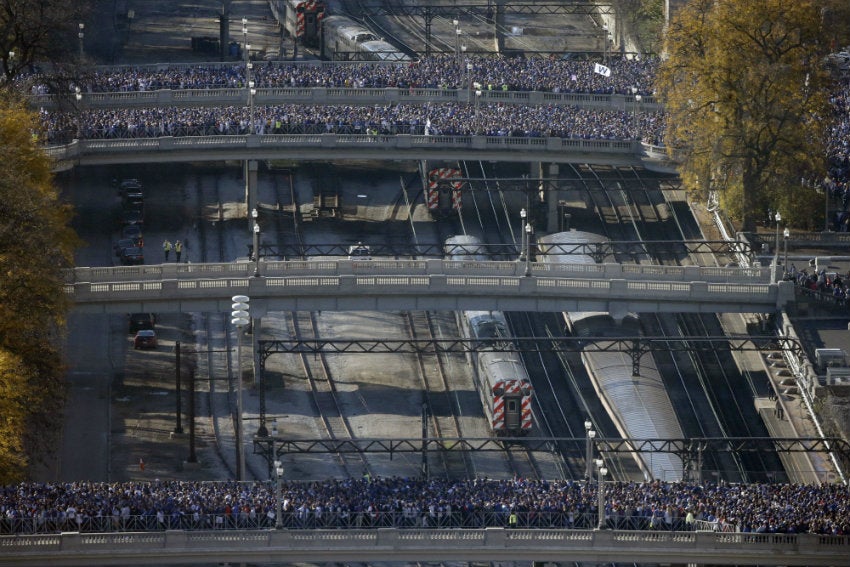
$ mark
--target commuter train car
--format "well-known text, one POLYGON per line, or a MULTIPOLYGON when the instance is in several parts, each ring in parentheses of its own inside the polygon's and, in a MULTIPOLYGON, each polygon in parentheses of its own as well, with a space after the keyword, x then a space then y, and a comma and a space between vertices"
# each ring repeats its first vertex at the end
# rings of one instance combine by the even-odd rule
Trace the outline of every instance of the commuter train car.
MULTIPOLYGON (((683 438, 683 432, 654 360, 650 354, 640 358, 639 376, 634 376, 631 356, 624 352, 582 352, 582 358, 597 393, 609 409, 612 419, 623 438, 683 438)), ((572 312, 562 314, 573 336, 600 337, 637 336, 641 332, 637 314, 630 313, 619 324, 607 312, 572 312)), ((573 254, 558 254, 557 245, 572 245, 606 241, 604 237, 592 233, 573 230, 539 237, 537 241, 539 256, 544 263, 595 264, 592 256, 573 254)), ((670 453, 634 453, 634 458, 646 477, 666 481, 677 481, 683 478, 682 460, 670 453)))
POLYGON ((321 0, 270 0, 269 4, 274 16, 290 37, 297 38, 304 46, 319 47, 320 31, 321 24, 326 12, 326 4, 321 0))
POLYGON ((332 60, 409 61, 410 57, 387 42, 378 37, 368 28, 345 16, 329 16, 322 21, 320 42, 322 58, 332 60))
MULTIPOLYGON (((501 351, 470 352, 469 357, 473 367, 473 374, 483 407, 495 435, 510 437, 525 435, 532 431, 534 419, 531 406, 533 389, 523 362, 518 352, 512 349, 501 351)), ((459 327, 466 337, 475 338, 476 344, 493 342, 506 345, 512 342, 503 312, 493 311, 465 311, 458 313, 459 327)), ((453 236, 446 240, 446 258, 453 260, 464 261, 485 260, 480 240, 471 236, 453 236)))

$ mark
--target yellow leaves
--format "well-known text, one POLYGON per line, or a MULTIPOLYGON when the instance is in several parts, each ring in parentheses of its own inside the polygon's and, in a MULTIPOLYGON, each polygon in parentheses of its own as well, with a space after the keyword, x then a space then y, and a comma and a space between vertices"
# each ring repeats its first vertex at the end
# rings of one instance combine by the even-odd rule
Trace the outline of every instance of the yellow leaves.
POLYGON ((740 187, 740 217, 746 230, 753 230, 756 213, 783 201, 777 193, 777 188, 787 186, 786 177, 794 172, 822 170, 825 153, 817 122, 810 117, 823 110, 826 100, 823 73, 818 65, 823 47, 821 16, 822 1, 806 0, 791 3, 784 0, 697 0, 688 4, 671 25, 667 38, 668 59, 663 62, 658 76, 657 87, 669 114, 667 139, 681 145, 686 156, 682 166, 683 178, 716 178, 721 170, 725 172, 725 185, 713 189, 740 187))
POLYGON ((68 304, 62 289, 62 269, 71 265, 78 239, 69 226, 72 211, 60 201, 52 179, 49 160, 35 143, 32 133, 36 127, 34 115, 8 98, 0 109, 0 149, 3 153, 3 166, 0 170, 0 305, 0 483, 24 479, 30 456, 50 449, 46 444, 56 438, 49 433, 60 425, 55 416, 64 397, 62 380, 63 368, 57 345, 68 304))

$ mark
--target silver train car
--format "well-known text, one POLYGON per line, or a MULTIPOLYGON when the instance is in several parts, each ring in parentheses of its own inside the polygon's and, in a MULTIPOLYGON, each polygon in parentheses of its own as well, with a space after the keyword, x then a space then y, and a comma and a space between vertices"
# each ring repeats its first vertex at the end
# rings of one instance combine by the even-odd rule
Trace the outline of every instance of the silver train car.
POLYGON ((382 61, 409 61, 410 57, 397 49, 392 45, 378 37, 368 28, 345 16, 328 16, 322 20, 320 44, 321 50, 320 54, 324 59, 340 61, 357 60, 382 61))
MULTIPOLYGON (((493 433, 498 436, 516 437, 529 434, 534 426, 532 407, 533 389, 523 362, 518 353, 513 350, 499 351, 485 351, 478 353, 473 352, 469 355, 478 392, 493 433)), ((509 343, 511 339, 504 313, 497 311, 466 311, 457 313, 460 330, 467 336, 481 342, 509 343)), ((476 237, 464 236, 452 236, 446 240, 445 251, 447 259, 463 262, 486 260, 481 247, 481 242, 476 237)))
MULTIPOLYGON (((625 352, 582 352, 582 358, 595 389, 623 438, 683 438, 683 432, 652 355, 641 357, 639 376, 634 376, 631 357, 625 352)), ((602 337, 635 336, 641 334, 637 314, 629 314, 620 322, 616 322, 607 312, 572 312, 563 314, 567 325, 573 335, 602 337)), ((592 233, 573 230, 537 238, 539 257, 544 263, 575 264, 595 264, 592 256, 575 254, 566 255, 558 254, 557 245, 571 245, 606 241, 604 237, 592 233)), ((635 460, 647 478, 668 481, 680 481, 683 476, 683 464, 680 458, 670 453, 633 453, 635 460)))

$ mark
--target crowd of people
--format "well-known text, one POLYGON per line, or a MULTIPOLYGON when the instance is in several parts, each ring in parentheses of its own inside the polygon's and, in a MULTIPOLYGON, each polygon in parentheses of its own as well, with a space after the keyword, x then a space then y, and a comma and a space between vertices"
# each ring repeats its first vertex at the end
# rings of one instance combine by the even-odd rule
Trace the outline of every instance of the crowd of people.
MULTIPOLYGON (((594 62, 544 57, 512 58, 497 56, 473 55, 459 59, 452 55, 426 56, 412 62, 392 64, 369 62, 322 64, 318 62, 253 62, 249 73, 257 88, 309 87, 407 88, 414 87, 428 88, 465 89, 478 82, 485 89, 607 94, 653 94, 653 80, 658 58, 649 58, 644 60, 616 57, 607 62, 610 76, 597 73, 594 62)), ((77 82, 82 92, 122 92, 179 89, 245 88, 249 72, 244 63, 219 65, 132 66, 95 70, 77 82)), ((33 94, 45 94, 50 90, 37 74, 28 78, 33 94)))
MULTIPOLYGON (((166 481, 107 483, 85 482, 61 483, 26 483, 0 488, 0 533, 39 533, 62 531, 197 529, 296 528, 477 528, 490 527, 556 529, 585 529, 598 527, 598 494, 595 482, 571 481, 410 479, 397 477, 372 479, 367 476, 360 479, 331 480, 308 482, 255 483, 166 481)), ((850 492, 841 484, 806 485, 792 484, 713 484, 608 482, 605 487, 605 527, 615 529, 674 530, 712 529, 759 533, 797 533, 850 534, 850 492)))
POLYGON ((658 142, 663 134, 664 120, 662 113, 634 113, 615 110, 586 109, 568 105, 521 105, 449 103, 434 103, 426 105, 408 104, 367 106, 290 104, 259 106, 251 110, 242 106, 176 107, 90 109, 76 113, 59 113, 42 111, 43 134, 49 144, 67 143, 74 139, 144 138, 166 136, 196 136, 260 134, 387 134, 472 135, 624 140, 641 138, 658 142))

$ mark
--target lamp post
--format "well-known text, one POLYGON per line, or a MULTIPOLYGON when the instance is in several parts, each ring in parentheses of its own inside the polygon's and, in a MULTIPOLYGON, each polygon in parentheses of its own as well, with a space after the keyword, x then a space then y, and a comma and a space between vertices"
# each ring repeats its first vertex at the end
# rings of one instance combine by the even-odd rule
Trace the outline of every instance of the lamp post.
POLYGON ((468 98, 468 103, 472 103, 472 94, 473 90, 472 85, 472 73, 473 65, 471 62, 467 62, 466 66, 467 74, 468 98))
POLYGON ((79 87, 75 87, 74 92, 75 99, 77 104, 76 115, 77 118, 76 123, 76 137, 78 140, 81 139, 81 119, 80 115, 81 111, 81 102, 83 97, 81 91, 79 87))
POLYGON ((246 50, 246 54, 245 59, 248 60, 247 53, 248 52, 247 45, 247 39, 248 29, 247 25, 248 21, 246 17, 243 17, 241 20, 242 25, 243 41, 243 45, 246 50))
POLYGON ((520 229, 520 233, 521 239, 520 248, 519 261, 524 261, 526 256, 525 243, 525 228, 526 224, 527 212, 525 208, 522 208, 520 212, 521 222, 520 229))
POLYGON ((79 44, 79 53, 81 60, 84 56, 84 31, 85 23, 79 23, 78 26, 79 30, 78 34, 79 44))
POLYGON ((592 422, 588 419, 583 423, 586 431, 586 463, 585 480, 590 481, 592 474, 593 457, 592 452, 592 444, 597 432, 592 429, 592 422))
POLYGON ((253 247, 255 266, 254 273, 254 277, 260 277, 260 252, 259 248, 260 234, 260 227, 258 221, 258 209, 254 208, 252 211, 252 217, 254 222, 253 227, 253 247))
POLYGON ((603 24, 604 36, 603 60, 603 61, 607 66, 608 58, 608 47, 610 34, 609 29, 607 22, 603 24))
POLYGON ((532 227, 529 222, 525 225, 526 243, 526 255, 525 276, 527 277, 531 276, 531 262, 530 264, 531 256, 530 252, 531 246, 532 227))
POLYGON ((790 236, 790 229, 786 227, 783 232, 784 240, 784 248, 783 269, 783 273, 787 274, 789 270, 788 267, 788 240, 790 236))
POLYGON ((275 460, 274 463, 276 486, 276 502, 275 525, 275 529, 282 529, 283 525, 282 516, 282 478, 284 470, 281 460, 275 460))
POLYGON ((777 211, 775 215, 776 229, 775 247, 774 262, 774 266, 775 272, 778 272, 778 265, 779 257, 778 253, 779 249, 779 240, 780 232, 779 227, 782 219, 781 214, 777 211))
POLYGON ((249 130, 249 134, 255 134, 256 132, 254 116, 254 97, 256 93, 255 83, 253 80, 249 80, 248 82, 249 92, 248 90, 249 98, 249 115, 250 121, 249 130))
POLYGON ((604 478, 607 474, 608 470, 604 465, 604 461, 598 458, 595 462, 598 473, 598 529, 600 530, 605 529, 605 509, 604 478))
POLYGON ((482 94, 481 86, 483 86, 478 82, 474 82, 473 86, 475 89, 475 107, 474 114, 473 135, 478 135, 478 117, 479 101, 482 94))
POLYGON ((243 329, 250 323, 249 307, 250 297, 243 295, 236 295, 232 298, 232 314, 231 323, 237 327, 237 408, 236 431, 237 481, 245 480, 245 464, 243 442, 243 418, 242 383, 243 379, 241 350, 243 329))

